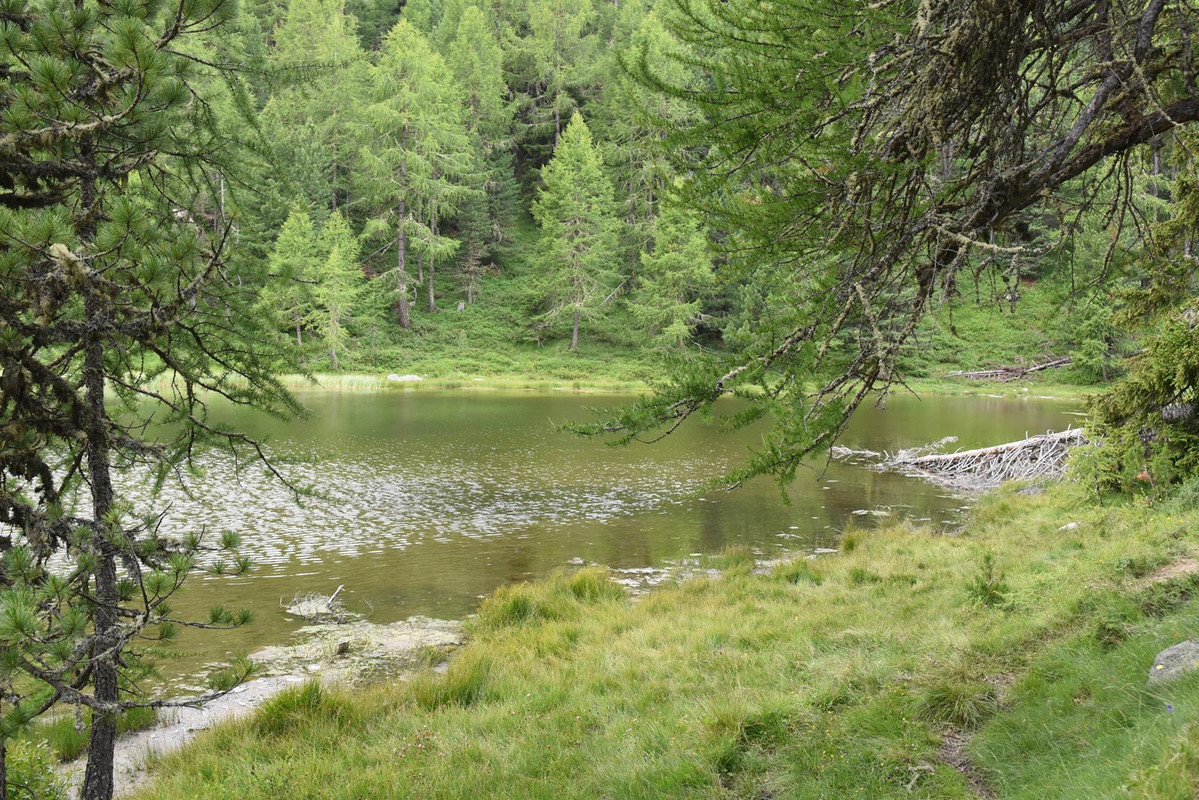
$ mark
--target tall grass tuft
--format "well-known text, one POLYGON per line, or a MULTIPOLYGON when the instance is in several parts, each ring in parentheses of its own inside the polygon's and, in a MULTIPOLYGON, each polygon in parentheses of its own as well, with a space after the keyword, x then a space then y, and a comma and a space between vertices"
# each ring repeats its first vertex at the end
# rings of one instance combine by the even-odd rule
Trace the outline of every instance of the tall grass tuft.
POLYGON ((778 579, 794 585, 820 585, 823 581, 823 576, 815 570, 809 561, 805 559, 800 559, 782 564, 775 568, 773 575, 778 579))
POLYGON ((926 684, 914 696, 914 716, 922 720, 970 729, 977 728, 996 712, 999 706, 998 696, 994 687, 985 682, 958 675, 950 674, 926 684))
POLYGON ((430 711, 449 706, 465 708, 473 705, 483 697, 492 669, 491 657, 476 651, 467 651, 453 659, 444 675, 426 673, 410 683, 410 696, 421 708, 430 711))
POLYGON ((572 573, 559 573, 542 582, 512 584, 499 589, 481 605, 474 624, 478 629, 491 630, 539 622, 578 618, 581 606, 621 600, 626 597, 624 589, 612 580, 604 567, 589 567, 572 573))

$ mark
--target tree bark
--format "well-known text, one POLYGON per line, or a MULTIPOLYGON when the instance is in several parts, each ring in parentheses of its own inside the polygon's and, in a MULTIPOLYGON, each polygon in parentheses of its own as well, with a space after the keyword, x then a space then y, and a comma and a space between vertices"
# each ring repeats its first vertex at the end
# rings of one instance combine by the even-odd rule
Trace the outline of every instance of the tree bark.
MULTIPOLYGON (((397 280, 399 300, 397 305, 399 326, 404 329, 411 329, 411 324, 407 296, 406 253, 406 238, 404 230, 404 223, 406 215, 406 202, 402 193, 397 206, 397 280)), ((402 192, 407 192, 406 169, 406 160, 400 159, 400 185, 402 192)), ((407 129, 403 128, 400 133, 400 144, 401 150, 406 147, 407 129)))
POLYGON ((405 268, 406 246, 405 236, 403 228, 403 219, 405 211, 405 202, 401 199, 399 203, 398 210, 400 220, 397 229, 397 278, 399 299, 397 305, 399 326, 404 329, 411 329, 410 314, 407 299, 407 285, 405 268))
MULTIPOLYGON (((85 391, 85 454, 92 501, 95 571, 95 608, 89 657, 92 671, 93 696, 98 702, 119 702, 118 664, 120 643, 116 609, 119 602, 116 563, 116 548, 112 541, 107 518, 112 509, 114 496, 111 477, 108 420, 104 394, 106 380, 102 332, 108 321, 109 303, 104 289, 88 281, 84 302, 87 317, 93 328, 84 351, 83 380, 85 391)), ((93 711, 87 761, 81 792, 81 800, 112 800, 115 744, 117 734, 115 714, 93 711)), ((82 252, 94 243, 100 199, 94 177, 88 176, 80 181, 80 201, 75 224, 82 252)), ((81 159, 95 164, 95 148, 89 135, 80 142, 81 159)))
MULTIPOLYGON (((119 601, 116 565, 116 549, 111 541, 107 519, 113 504, 113 494, 104 391, 105 383, 103 343, 96 337, 87 347, 84 368, 88 421, 86 456, 92 496, 96 557, 95 590, 98 603, 95 611, 93 641, 90 656, 92 660, 94 696, 97 701, 116 703, 119 699, 117 648, 120 644, 116 608, 119 601)), ((111 800, 114 788, 113 775, 117 722, 115 714, 93 712, 86 768, 81 794, 82 800, 111 800)), ((102 325, 107 313, 99 289, 92 288, 86 302, 89 321, 102 325)))
POLYGON ((577 351, 579 344, 579 336, 580 314, 579 310, 576 306, 573 313, 573 323, 571 344, 569 349, 572 351, 577 351))
MULTIPOLYGON (((431 313, 437 311, 435 300, 435 296, 434 277, 435 267, 433 259, 430 253, 429 257, 427 275, 427 310, 431 313)), ((431 236, 435 239, 438 234, 437 224, 435 215, 430 220, 430 226, 431 236)))

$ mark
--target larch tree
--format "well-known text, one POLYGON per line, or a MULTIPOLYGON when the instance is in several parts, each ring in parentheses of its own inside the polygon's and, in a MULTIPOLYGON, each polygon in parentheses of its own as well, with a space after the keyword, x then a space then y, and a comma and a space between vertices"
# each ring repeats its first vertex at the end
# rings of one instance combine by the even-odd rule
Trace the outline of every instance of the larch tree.
POLYGON ((1139 150, 1175 128, 1199 121, 1198 71, 1191 53, 1199 12, 1190 0, 1050 0, 889 2, 845 6, 794 0, 764 4, 751 0, 666 0, 655 7, 687 50, 675 57, 702 79, 677 85, 641 57, 630 64, 647 85, 693 107, 695 121, 672 132, 665 145, 676 173, 686 178, 685 200, 705 214, 711 227, 730 232, 725 243, 730 262, 749 270, 768 265, 786 276, 791 314, 757 328, 757 339, 733 360, 681 375, 674 386, 594 427, 631 437, 674 426, 730 392, 745 396, 776 423, 762 446, 730 482, 766 472, 788 481, 805 458, 830 446, 864 398, 902 379, 901 355, 932 303, 954 302, 960 281, 1030 254, 1024 232, 1030 213, 1056 217, 1055 240, 1068 239, 1101 192, 1115 192, 1111 219, 1130 212, 1128 166, 1139 150))
POLYGON ((694 111, 685 102, 647 87, 621 67, 619 59, 639 58, 661 78, 676 86, 686 86, 695 74, 677 57, 683 46, 672 37, 660 19, 642 3, 633 1, 621 5, 614 34, 619 38, 610 52, 610 77, 604 83, 598 99, 589 108, 589 118, 598 139, 605 143, 605 156, 620 199, 625 249, 634 268, 641 252, 652 240, 652 226, 671 181, 671 168, 662 144, 669 132, 692 124, 694 111))
MULTIPOLYGON (((90 733, 81 793, 84 800, 110 800, 118 719, 131 707, 170 707, 130 678, 145 668, 139 647, 169 639, 180 625, 238 625, 249 617, 215 607, 206 623, 179 618, 168 600, 195 569, 226 570, 228 563, 202 561, 202 550, 237 546, 232 532, 211 543, 202 531, 165 526, 163 509, 132 506, 121 497, 114 475, 132 468, 160 481, 189 468, 209 444, 233 450, 239 458, 263 456, 258 443, 209 417, 209 402, 215 397, 284 414, 300 408, 272 375, 290 356, 262 333, 252 312, 254 297, 227 269, 233 228, 217 203, 222 189, 237 187, 237 146, 211 112, 213 86, 237 90, 210 66, 187 56, 193 40, 222 31, 236 12, 227 0, 81 4, 66 0, 18 0, 4 6, 0 53, 0 289, 0 688, 0 779, 6 740, 33 718, 61 703, 90 712, 90 733)), ((244 666, 216 681, 211 698, 247 673, 244 666)))
POLYGON ((387 281, 394 295, 401 327, 410 328, 411 255, 414 250, 423 272, 427 268, 427 298, 429 310, 435 309, 434 266, 454 256, 458 242, 439 233, 439 221, 454 211, 468 189, 465 182, 473 169, 473 155, 463 117, 460 91, 441 57, 433 51, 425 37, 405 19, 401 19, 388 35, 371 74, 370 104, 362 110, 360 128, 362 170, 358 173, 363 192, 373 212, 364 232, 370 236, 386 235, 395 241, 395 266, 382 271, 378 278, 387 281))
POLYGON ((549 150, 557 146, 566 121, 578 106, 573 93, 580 85, 585 64, 589 63, 595 42, 588 29, 595 16, 592 0, 530 0, 528 10, 529 37, 522 42, 530 56, 532 72, 528 89, 531 105, 529 120, 531 143, 546 142, 550 144, 549 150))
POLYGON ((582 116, 576 112, 562 135, 552 160, 542 171, 543 185, 532 207, 533 215, 540 227, 537 257, 545 282, 545 299, 548 309, 542 318, 548 322, 568 313, 571 323, 571 351, 579 348, 581 319, 594 315, 611 297, 620 276, 614 268, 617 228, 612 187, 582 116))
POLYGON ((303 326, 310 311, 312 299, 312 286, 321 254, 318 238, 311 217, 305 208, 296 205, 290 212, 281 229, 268 261, 268 281, 260 294, 259 305, 265 312, 275 314, 285 319, 294 332, 297 347, 303 347, 303 326))
MULTIPOLYGON (((356 99, 364 93, 368 63, 358 38, 356 20, 346 12, 345 0, 289 0, 285 19, 275 30, 270 63, 296 82, 274 99, 272 116, 283 126, 305 128, 315 133, 320 145, 317 155, 321 162, 317 165, 325 190, 324 204, 333 211, 348 202, 354 161, 358 151, 353 115, 357 106, 356 99)), ((289 162, 306 151, 295 149, 302 141, 280 150, 278 155, 289 162)), ((294 165, 291 172, 296 173, 309 166, 301 162, 294 165)), ((295 180, 301 184, 311 180, 308 176, 296 175, 295 180)))
POLYGON ((326 256, 322 264, 313 270, 312 308, 308 317, 310 324, 321 337, 335 371, 340 369, 339 353, 344 352, 350 341, 349 323, 356 316, 358 304, 364 291, 364 280, 359 262, 360 247, 357 239, 341 212, 334 212, 326 223, 321 233, 321 250, 326 256))
POLYGON ((645 324, 658 345, 683 350, 690 340, 696 326, 703 318, 703 304, 714 288, 715 278, 707 237, 697 215, 689 209, 677 203, 668 203, 656 219, 652 228, 652 247, 641 252, 640 287, 631 300, 631 308, 635 317, 645 324))
POLYGON ((473 303, 479 290, 485 256, 503 240, 506 217, 510 216, 508 205, 516 190, 512 177, 513 109, 507 98, 508 91, 503 74, 502 53, 484 13, 478 7, 470 6, 463 12, 454 37, 447 47, 447 62, 462 89, 466 113, 465 122, 475 154, 476 169, 472 194, 464 199, 458 217, 462 245, 459 257, 460 284, 468 303, 473 303))

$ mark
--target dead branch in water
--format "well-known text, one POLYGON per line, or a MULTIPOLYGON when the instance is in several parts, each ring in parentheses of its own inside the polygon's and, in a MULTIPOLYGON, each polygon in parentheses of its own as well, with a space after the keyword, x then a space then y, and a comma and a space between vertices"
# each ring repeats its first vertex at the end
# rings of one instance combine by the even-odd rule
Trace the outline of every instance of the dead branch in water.
POLYGON ((852 449, 838 446, 832 449, 833 457, 840 460, 864 464, 881 471, 894 471, 914 477, 918 477, 949 489, 969 491, 984 491, 1014 480, 1039 482, 1058 478, 1063 474, 1070 447, 1086 443, 1083 429, 1067 429, 990 447, 947 453, 934 452, 955 441, 956 437, 948 437, 931 445, 898 451, 894 453, 852 449))
POLYGON ((1007 382, 1021 378, 1028 374, 1048 369, 1069 366, 1072 362, 1071 357, 1067 356, 1026 367, 1014 366, 1001 366, 992 369, 968 372, 957 372, 945 374, 944 378, 961 378, 979 380, 996 380, 1000 382, 1007 382))

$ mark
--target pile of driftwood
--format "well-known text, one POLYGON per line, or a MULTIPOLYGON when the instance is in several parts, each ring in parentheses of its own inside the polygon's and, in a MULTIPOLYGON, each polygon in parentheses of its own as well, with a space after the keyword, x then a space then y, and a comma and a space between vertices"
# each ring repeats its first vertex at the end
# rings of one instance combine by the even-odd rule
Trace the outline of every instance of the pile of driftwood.
POLYGON ((894 453, 836 447, 832 451, 833 457, 839 460, 865 464, 882 471, 893 471, 924 479, 948 489, 960 491, 986 491, 1008 481, 1040 482, 1060 477, 1064 470, 1069 448, 1086 442, 1083 429, 1069 429, 1061 432, 1052 432, 991 447, 949 453, 939 452, 947 445, 957 441, 956 437, 948 437, 931 445, 903 450, 894 453))
POLYGON ((1019 366, 1002 366, 980 371, 947 373, 944 377, 949 378, 960 378, 982 380, 996 380, 1002 382, 1017 380, 1027 375, 1048 369, 1069 366, 1072 358, 1067 357, 1057 358, 1038 364, 1025 367, 1019 366))

